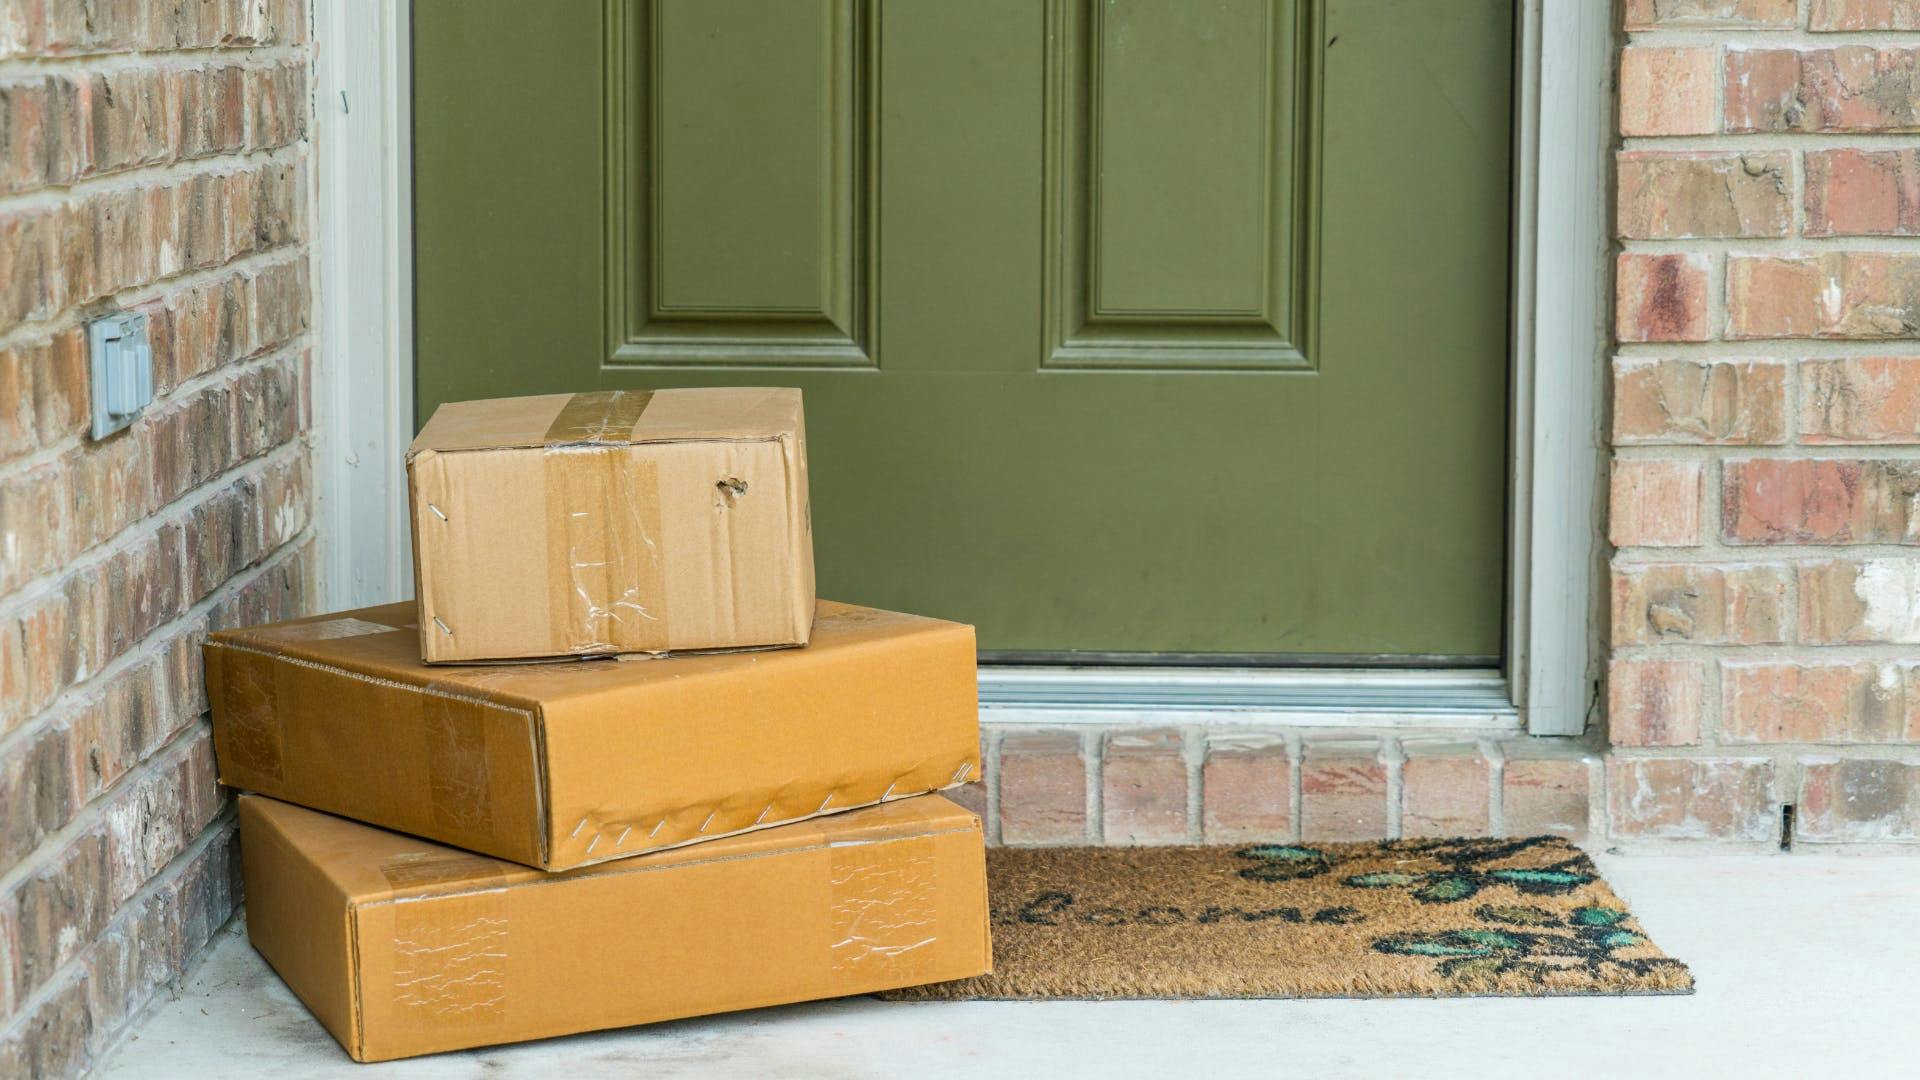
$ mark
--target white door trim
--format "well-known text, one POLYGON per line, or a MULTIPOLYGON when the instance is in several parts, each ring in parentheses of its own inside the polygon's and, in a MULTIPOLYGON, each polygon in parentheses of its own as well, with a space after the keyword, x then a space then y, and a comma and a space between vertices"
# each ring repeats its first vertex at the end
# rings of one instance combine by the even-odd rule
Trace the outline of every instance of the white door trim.
POLYGON ((314 7, 315 58, 314 143, 317 160, 317 260, 319 352, 315 381, 315 450, 322 602, 332 610, 406 599, 413 594, 410 540, 402 455, 413 434, 413 308, 409 2, 366 5, 359 0, 316 0, 314 7))
MULTIPOLYGON (((1515 82, 1512 412, 1507 670, 1493 673, 1253 672, 1242 669, 982 669, 983 705, 993 717, 1079 721, 1234 722, 1370 725, 1389 715, 1456 726, 1463 722, 1542 735, 1579 735, 1594 705, 1601 617, 1595 602, 1604 548, 1599 539, 1608 268, 1607 189, 1611 120, 1611 6, 1582 0, 1520 0, 1515 82), (1432 706, 1381 711, 1399 689, 1424 685, 1432 706)), ((400 458, 412 432, 412 298, 409 92, 410 4, 379 5, 377 16, 350 0, 316 0, 316 145, 319 156, 321 339, 318 438, 321 536, 326 602, 335 607, 400 599, 411 592, 410 550, 400 458)))

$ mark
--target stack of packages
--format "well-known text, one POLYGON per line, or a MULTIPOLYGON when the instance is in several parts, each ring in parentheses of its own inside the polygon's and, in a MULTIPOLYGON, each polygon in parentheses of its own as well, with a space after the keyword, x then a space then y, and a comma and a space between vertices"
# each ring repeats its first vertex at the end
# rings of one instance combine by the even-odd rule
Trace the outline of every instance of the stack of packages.
POLYGON ((250 939, 356 1060, 381 1059, 962 978, 990 969, 980 822, 934 792, 979 776, 973 630, 960 624, 815 600, 800 394, 793 390, 708 389, 502 399, 442 406, 408 452, 418 601, 214 634, 205 651, 221 782, 247 791, 239 805, 250 939))

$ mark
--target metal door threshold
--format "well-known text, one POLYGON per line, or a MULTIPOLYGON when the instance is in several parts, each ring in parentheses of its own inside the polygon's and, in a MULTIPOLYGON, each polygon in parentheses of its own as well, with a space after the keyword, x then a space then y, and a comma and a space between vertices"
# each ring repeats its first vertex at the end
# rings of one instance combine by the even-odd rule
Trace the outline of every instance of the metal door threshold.
POLYGON ((979 675, 981 718, 989 722, 1073 724, 1177 724, 1421 728, 1517 733, 1523 729, 1504 674, 1496 670, 1400 671, 984 666, 979 675))

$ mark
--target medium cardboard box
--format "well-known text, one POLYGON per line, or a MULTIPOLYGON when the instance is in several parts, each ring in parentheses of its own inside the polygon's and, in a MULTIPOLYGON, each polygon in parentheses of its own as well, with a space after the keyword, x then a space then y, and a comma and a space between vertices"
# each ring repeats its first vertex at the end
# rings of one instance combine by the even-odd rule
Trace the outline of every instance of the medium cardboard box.
POLYGON ((249 939, 356 1061, 373 1061, 786 1003, 870 992, 987 973, 991 967, 982 833, 975 815, 934 795, 564 874, 547 874, 256 796, 244 796, 239 807, 249 939))
POLYGON ((204 650, 220 780, 229 785, 549 870, 581 866, 928 792, 970 780, 980 774, 974 635, 966 625, 822 601, 808 648, 510 665, 427 666, 416 656, 413 604, 398 604, 214 634, 204 650))
POLYGON ((801 395, 797 389, 717 388, 538 396, 452 403, 440 406, 407 452, 422 657, 429 663, 805 644, 815 598, 801 395))

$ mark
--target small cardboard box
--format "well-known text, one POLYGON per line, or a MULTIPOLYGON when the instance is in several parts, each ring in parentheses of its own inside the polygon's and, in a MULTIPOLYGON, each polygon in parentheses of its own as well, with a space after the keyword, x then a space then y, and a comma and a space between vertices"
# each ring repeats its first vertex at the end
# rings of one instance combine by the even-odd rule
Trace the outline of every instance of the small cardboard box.
POLYGON ((719 388, 551 395, 442 404, 407 451, 422 656, 428 663, 805 644, 815 599, 801 396, 796 389, 719 388))
POLYGON ((216 754, 222 783, 541 868, 559 870, 790 822, 948 787, 979 776, 975 636, 967 625, 822 601, 808 648, 510 665, 427 666, 414 646, 415 606, 398 604, 214 634, 204 648, 216 754))
POLYGON ((564 874, 547 874, 252 795, 238 805, 250 941, 357 1061, 374 1061, 963 978, 991 970, 983 842, 977 817, 942 798, 929 796, 564 874))

